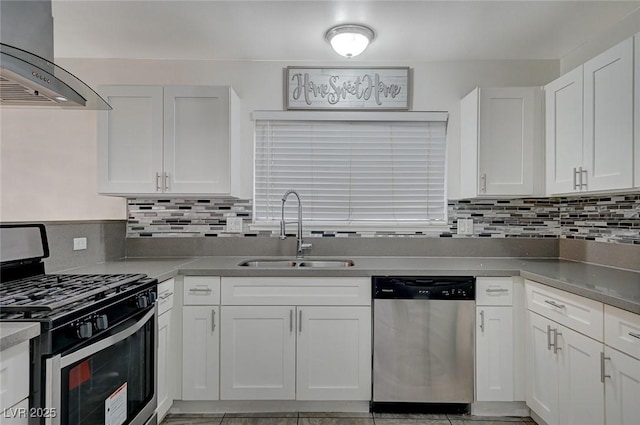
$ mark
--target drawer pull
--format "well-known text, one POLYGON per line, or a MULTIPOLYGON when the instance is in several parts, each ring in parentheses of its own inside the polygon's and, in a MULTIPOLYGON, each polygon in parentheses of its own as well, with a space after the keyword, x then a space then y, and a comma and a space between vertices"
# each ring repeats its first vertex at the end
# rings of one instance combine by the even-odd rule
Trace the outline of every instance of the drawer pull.
POLYGON ((548 300, 545 300, 545 303, 547 303, 553 306, 554 307, 563 309, 564 307, 565 309, 565 305, 561 304, 557 304, 556 302, 548 300))
POLYGON ((509 289, 503 288, 490 288, 486 289, 487 294, 488 293, 504 293, 509 292, 509 289))
POLYGON ((638 339, 640 339, 640 334, 632 332, 629 332, 628 335, 638 339))
POLYGON ((193 288, 189 289, 189 292, 198 293, 208 293, 212 292, 212 289, 210 288, 193 288))
POLYGON ((160 299, 163 300, 167 299, 168 298, 173 295, 173 292, 167 292, 169 293, 164 293, 160 295, 160 299))

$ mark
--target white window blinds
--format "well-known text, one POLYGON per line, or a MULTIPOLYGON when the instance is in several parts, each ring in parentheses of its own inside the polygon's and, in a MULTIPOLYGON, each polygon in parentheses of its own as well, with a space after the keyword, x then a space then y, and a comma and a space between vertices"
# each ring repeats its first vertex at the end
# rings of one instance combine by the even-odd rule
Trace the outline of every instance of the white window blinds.
MULTIPOLYGON (((446 223, 445 163, 446 159, 446 121, 357 121, 256 119, 255 139, 254 212, 255 223, 264 224, 280 220, 282 195, 289 189, 297 190, 302 200, 304 221, 331 224, 413 223, 436 224, 446 223)), ((297 213, 295 200, 291 197, 285 212, 287 220, 295 220, 297 213)))

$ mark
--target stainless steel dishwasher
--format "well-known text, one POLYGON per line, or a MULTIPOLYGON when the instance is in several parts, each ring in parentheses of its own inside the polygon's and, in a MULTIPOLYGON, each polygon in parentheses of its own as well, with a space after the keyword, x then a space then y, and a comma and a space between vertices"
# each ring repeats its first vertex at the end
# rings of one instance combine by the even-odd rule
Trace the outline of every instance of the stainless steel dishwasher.
POLYGON ((474 356, 475 278, 470 276, 386 276, 372 278, 374 304, 373 376, 373 410, 408 410, 403 408, 426 410, 434 406, 439 410, 466 411, 474 396, 474 356))

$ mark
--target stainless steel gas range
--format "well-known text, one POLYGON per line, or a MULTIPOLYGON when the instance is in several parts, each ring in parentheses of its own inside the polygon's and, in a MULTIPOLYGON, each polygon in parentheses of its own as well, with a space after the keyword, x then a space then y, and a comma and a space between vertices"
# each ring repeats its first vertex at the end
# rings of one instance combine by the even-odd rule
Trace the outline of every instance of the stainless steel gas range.
POLYGON ((156 315, 157 281, 142 274, 91 275, 77 274, 45 274, 43 260, 49 255, 45 227, 38 224, 23 225, 0 225, 1 250, 0 299, 0 321, 40 322, 41 335, 31 340, 30 347, 31 368, 29 406, 29 424, 76 425, 141 425, 156 424, 156 348, 157 342, 156 315))

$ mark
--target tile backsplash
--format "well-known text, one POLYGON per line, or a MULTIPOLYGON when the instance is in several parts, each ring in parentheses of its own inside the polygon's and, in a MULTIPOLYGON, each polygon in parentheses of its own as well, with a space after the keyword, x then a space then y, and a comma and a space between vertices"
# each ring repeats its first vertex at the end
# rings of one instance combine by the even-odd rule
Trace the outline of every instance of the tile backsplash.
MULTIPOLYGON (((550 238, 582 239, 615 243, 640 244, 640 194, 621 194, 621 195, 561 198, 490 199, 453 200, 448 203, 448 230, 443 232, 415 231, 378 232, 374 231, 316 231, 306 226, 305 233, 312 237, 437 237, 550 238), (474 229, 473 235, 457 235, 457 221, 460 217, 473 219, 474 229)), ((137 198, 128 200, 127 238, 150 237, 268 237, 277 235, 278 230, 253 231, 249 228, 252 218, 252 200, 227 198, 203 199, 157 199, 137 198), (243 219, 243 232, 238 234, 225 232, 226 222, 229 217, 239 217, 243 219)))

